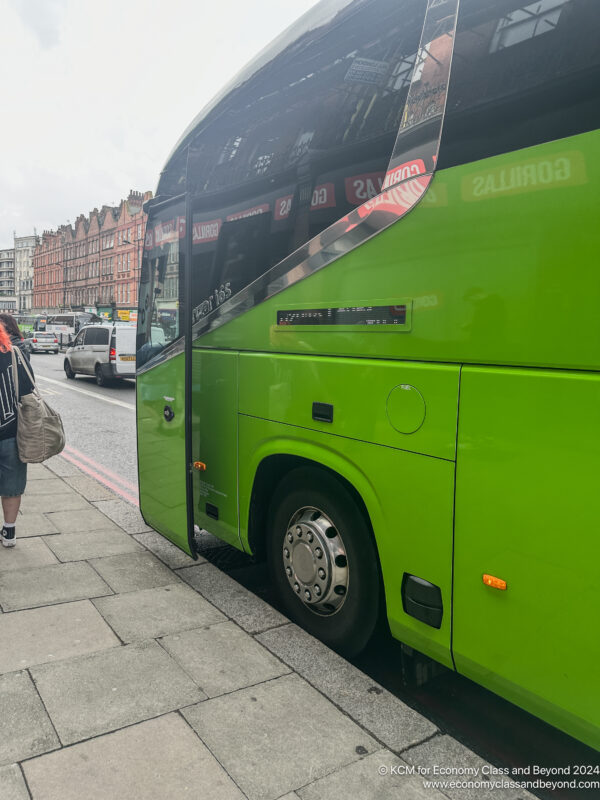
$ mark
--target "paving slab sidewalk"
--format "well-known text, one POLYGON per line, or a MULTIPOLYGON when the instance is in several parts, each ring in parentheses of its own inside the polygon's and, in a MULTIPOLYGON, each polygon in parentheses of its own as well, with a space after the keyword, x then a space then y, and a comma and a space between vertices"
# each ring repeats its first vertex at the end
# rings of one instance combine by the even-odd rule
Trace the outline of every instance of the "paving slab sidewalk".
MULTIPOLYGON (((462 766, 482 763, 476 756, 344 660, 204 559, 193 560, 146 526, 136 508, 124 502, 59 458, 29 468, 29 483, 17 525, 17 548, 0 548, 0 800, 163 800, 174 797, 214 800, 376 800, 451 800, 485 796, 485 790, 438 789, 427 786, 415 767, 462 766)), ((492 795, 499 800, 514 800, 532 795, 497 789, 492 795)))

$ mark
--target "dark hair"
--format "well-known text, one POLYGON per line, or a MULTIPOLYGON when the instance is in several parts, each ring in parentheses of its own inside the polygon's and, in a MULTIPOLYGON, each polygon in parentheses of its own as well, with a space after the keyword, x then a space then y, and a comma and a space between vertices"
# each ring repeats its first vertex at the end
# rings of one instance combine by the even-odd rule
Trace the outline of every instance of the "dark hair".
POLYGON ((0 313, 0 322, 4 327, 9 336, 16 336, 20 339, 24 338, 23 337, 17 323, 12 315, 5 313, 0 313))

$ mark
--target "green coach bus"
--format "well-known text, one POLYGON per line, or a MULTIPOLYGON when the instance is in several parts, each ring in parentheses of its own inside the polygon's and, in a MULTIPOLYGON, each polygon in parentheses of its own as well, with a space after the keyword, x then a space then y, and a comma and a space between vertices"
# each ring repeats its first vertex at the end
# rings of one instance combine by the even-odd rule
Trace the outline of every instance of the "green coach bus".
POLYGON ((23 334, 30 334, 36 331, 46 331, 47 315, 17 314, 14 318, 23 334))
POLYGON ((600 179, 600 9, 592 0, 323 0, 265 49, 195 118, 170 155, 147 211, 137 336, 137 418, 141 512, 149 524, 193 556, 195 526, 269 562, 272 578, 289 617, 344 655, 361 651, 382 617, 398 640, 456 670, 591 745, 600 745, 598 538, 600 518, 600 227, 597 222, 600 179))

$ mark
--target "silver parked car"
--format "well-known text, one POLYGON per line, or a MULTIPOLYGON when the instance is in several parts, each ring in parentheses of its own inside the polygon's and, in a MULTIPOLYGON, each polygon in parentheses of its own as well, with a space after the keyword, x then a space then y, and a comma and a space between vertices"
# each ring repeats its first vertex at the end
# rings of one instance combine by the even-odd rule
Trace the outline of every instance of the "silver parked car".
POLYGON ((81 329, 65 353, 64 368, 67 378, 72 379, 78 374, 95 376, 97 384, 101 386, 114 379, 134 378, 136 366, 136 327, 130 324, 109 322, 88 325, 81 329))
POLYGON ((31 353, 38 352, 48 352, 59 353, 59 342, 55 333, 51 333, 38 331, 34 331, 31 336, 26 337, 23 343, 25 348, 31 353))

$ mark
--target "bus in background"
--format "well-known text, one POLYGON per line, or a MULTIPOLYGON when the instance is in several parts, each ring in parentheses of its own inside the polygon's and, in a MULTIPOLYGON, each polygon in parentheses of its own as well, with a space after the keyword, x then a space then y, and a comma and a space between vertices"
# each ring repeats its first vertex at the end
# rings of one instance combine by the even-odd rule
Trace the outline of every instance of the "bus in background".
POLYGON ((101 317, 94 313, 88 312, 67 312, 56 315, 47 316, 46 329, 48 332, 55 333, 60 342, 61 347, 69 346, 82 326, 89 324, 102 321, 101 317))
POLYGON ((364 648, 382 614, 396 639, 454 669, 594 747, 600 745, 598 601, 597 583, 600 455, 600 348, 597 208, 600 182, 600 16, 592 0, 327 0, 315 6, 234 79, 195 119, 172 151, 148 208, 137 330, 137 420, 141 511, 147 523, 193 556, 195 525, 268 562, 273 581, 289 617, 344 655, 364 648))
POLYGON ((26 337, 34 332, 46 330, 47 315, 15 314, 15 319, 24 337, 26 337))

